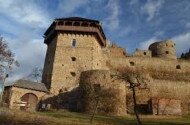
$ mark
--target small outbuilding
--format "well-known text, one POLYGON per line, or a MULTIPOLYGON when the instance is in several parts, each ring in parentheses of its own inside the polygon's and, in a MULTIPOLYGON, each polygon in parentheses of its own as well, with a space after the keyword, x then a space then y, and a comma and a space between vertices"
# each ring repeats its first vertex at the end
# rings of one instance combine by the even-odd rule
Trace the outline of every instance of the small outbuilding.
POLYGON ((9 108, 14 109, 18 109, 30 111, 34 111, 38 108, 38 104, 43 97, 48 94, 48 91, 43 83, 39 83, 21 79, 15 82, 14 83, 14 84, 7 86, 5 86, 3 99, 6 104, 7 104, 9 108))

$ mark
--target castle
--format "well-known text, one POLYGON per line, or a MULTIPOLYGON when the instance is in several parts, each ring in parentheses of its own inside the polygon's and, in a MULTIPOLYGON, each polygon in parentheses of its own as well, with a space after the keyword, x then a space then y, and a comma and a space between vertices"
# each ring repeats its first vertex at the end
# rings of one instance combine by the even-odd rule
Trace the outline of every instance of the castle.
POLYGON ((34 87, 21 87, 24 85, 20 85, 18 92, 11 91, 11 89, 17 86, 10 86, 5 88, 6 98, 9 98, 10 107, 15 107, 14 101, 19 100, 24 93, 21 89, 26 89, 31 92, 25 92, 30 94, 27 99, 34 98, 31 94, 36 94, 36 104, 41 100, 51 100, 43 103, 50 103, 53 101, 59 103, 59 106, 77 111, 88 112, 92 112, 94 104, 94 97, 88 93, 88 89, 82 89, 89 87, 95 94, 97 89, 100 89, 103 93, 98 109, 98 113, 103 113, 117 115, 123 115, 127 113, 133 113, 132 109, 131 92, 122 81, 113 79, 112 76, 113 70, 122 67, 135 70, 141 70, 146 71, 150 81, 146 84, 147 88, 140 87, 137 91, 137 99, 139 112, 162 115, 166 114, 171 115, 178 115, 190 113, 190 64, 188 53, 182 58, 178 59, 176 56, 175 43, 171 40, 156 42, 150 45, 148 50, 143 50, 137 49, 131 56, 122 48, 108 42, 99 21, 77 17, 72 17, 66 18, 55 19, 44 35, 44 42, 47 46, 47 49, 42 79, 42 87, 45 83, 46 88, 41 89, 34 87), (54 101, 60 99, 61 96, 61 101, 54 101), (20 93, 19 97, 16 93, 20 93), (10 97, 10 90, 12 93, 10 97), (36 91, 40 92, 39 95, 36 91))

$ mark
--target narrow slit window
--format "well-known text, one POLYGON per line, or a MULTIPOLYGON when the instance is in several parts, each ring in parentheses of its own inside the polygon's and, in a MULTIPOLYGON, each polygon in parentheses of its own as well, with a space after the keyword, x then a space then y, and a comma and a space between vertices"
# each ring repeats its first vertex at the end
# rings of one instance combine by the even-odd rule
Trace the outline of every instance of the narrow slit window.
POLYGON ((72 47, 76 47, 76 39, 73 39, 72 42, 72 47))

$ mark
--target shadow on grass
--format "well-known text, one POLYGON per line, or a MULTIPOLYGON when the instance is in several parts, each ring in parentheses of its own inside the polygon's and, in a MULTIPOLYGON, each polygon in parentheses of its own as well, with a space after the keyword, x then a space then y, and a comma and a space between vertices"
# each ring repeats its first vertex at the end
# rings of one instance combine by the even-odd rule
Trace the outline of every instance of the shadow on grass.
MULTIPOLYGON (((95 125, 97 123, 116 125, 136 125, 137 123, 135 118, 126 116, 118 117, 120 116, 110 116, 96 115, 94 121, 95 125)), ((45 115, 61 119, 63 120, 66 119, 68 120, 82 122, 91 124, 90 123, 90 119, 91 115, 79 113, 73 112, 61 111, 58 111, 54 112, 45 112, 41 114, 45 114, 45 115)), ((166 119, 162 118, 160 119, 155 117, 153 118, 144 118, 142 119, 143 125, 190 125, 190 121, 189 117, 185 117, 174 119, 166 119)))

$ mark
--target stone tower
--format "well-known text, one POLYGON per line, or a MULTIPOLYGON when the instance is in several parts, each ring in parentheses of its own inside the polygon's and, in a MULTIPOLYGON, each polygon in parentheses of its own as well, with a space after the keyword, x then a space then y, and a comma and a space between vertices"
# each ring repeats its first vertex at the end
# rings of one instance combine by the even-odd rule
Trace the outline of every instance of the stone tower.
POLYGON ((152 56, 155 57, 165 58, 172 59, 177 59, 176 53, 175 44, 172 40, 166 40, 164 41, 156 42, 152 44, 149 46, 149 50, 152 51, 152 56))
POLYGON ((103 31, 99 21, 95 20, 88 19, 76 17, 72 17, 70 18, 65 18, 55 19, 47 30, 44 35, 45 38, 44 42, 47 46, 47 50, 46 55, 42 80, 42 81, 50 91, 51 93, 56 94, 60 92, 68 91, 78 86, 80 74, 83 71, 97 69, 101 69, 102 67, 101 63, 102 59, 102 53, 101 48, 104 48, 106 45, 106 38, 103 31))

